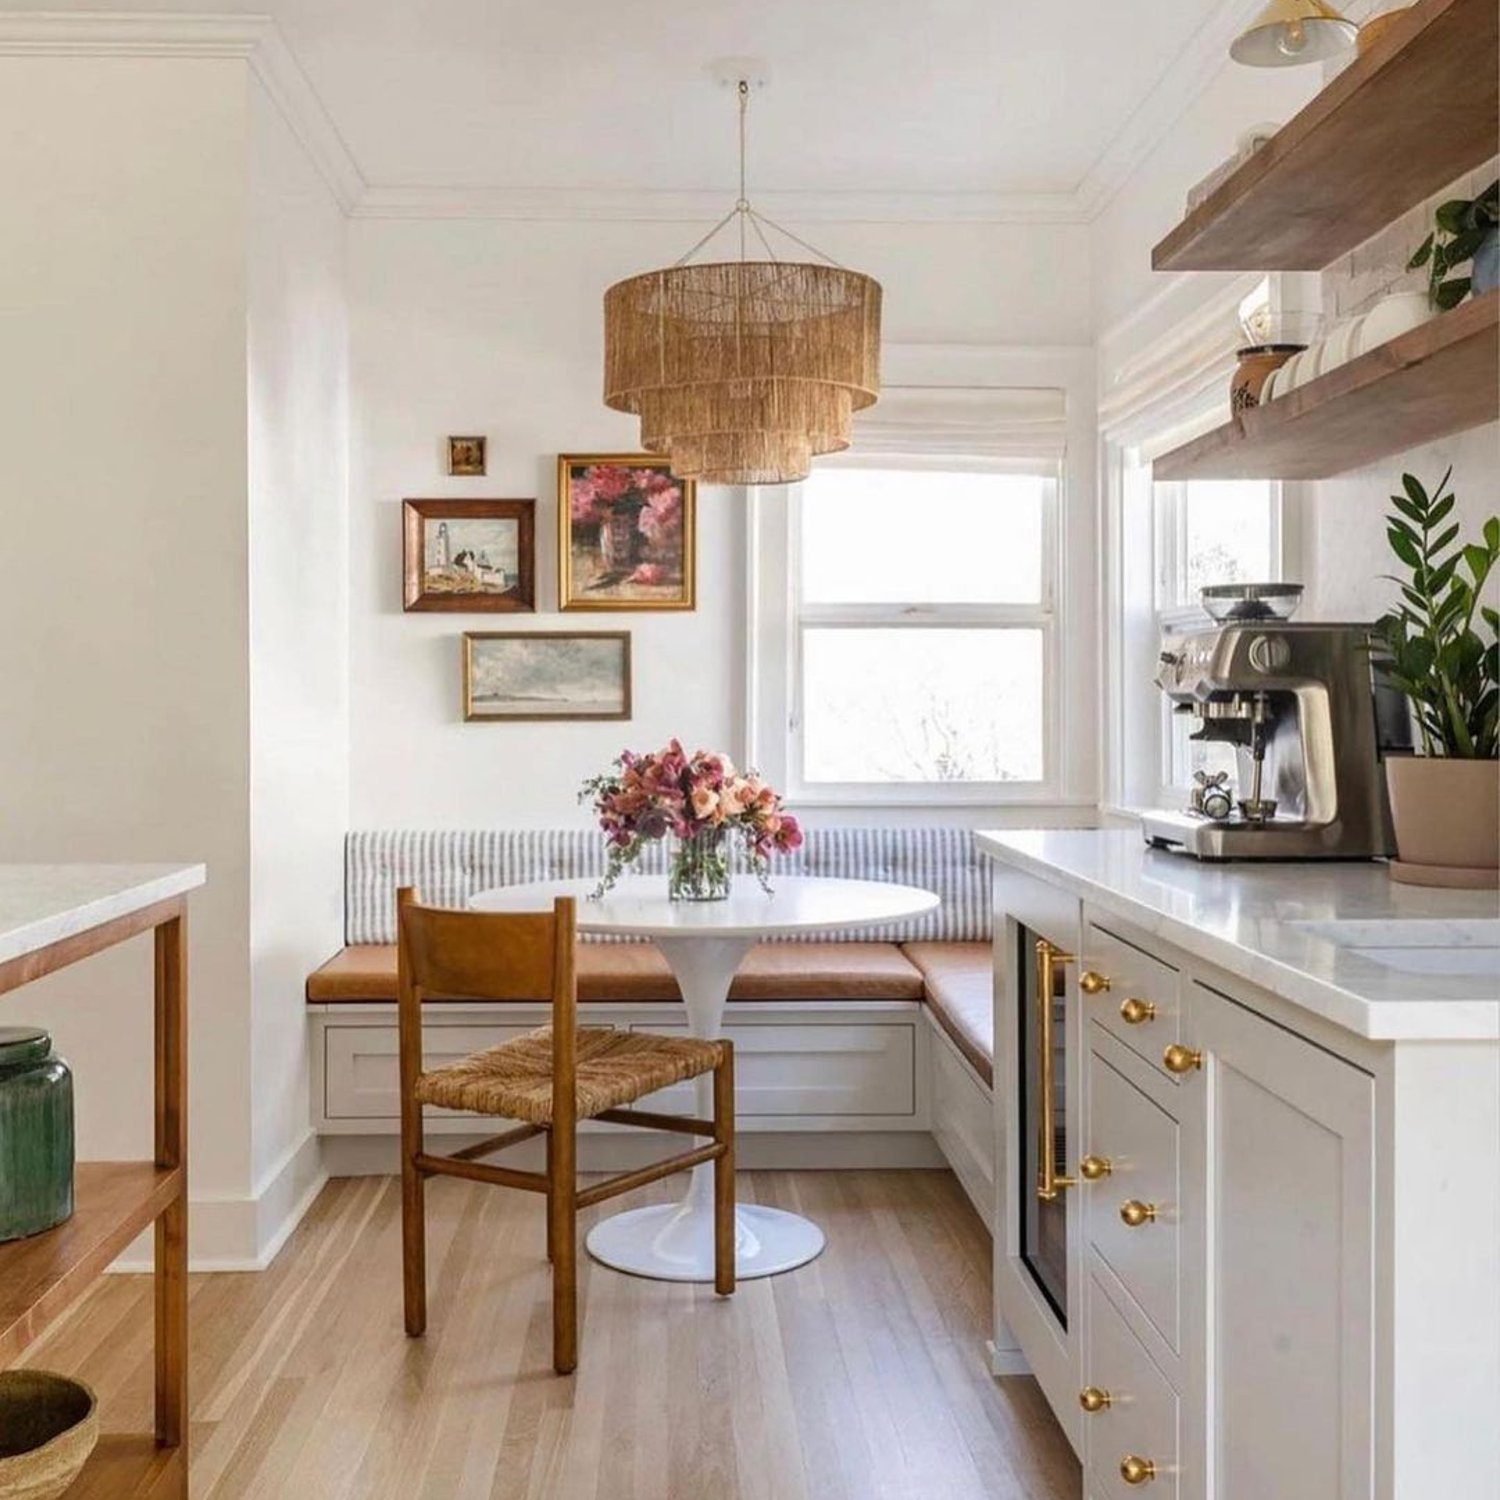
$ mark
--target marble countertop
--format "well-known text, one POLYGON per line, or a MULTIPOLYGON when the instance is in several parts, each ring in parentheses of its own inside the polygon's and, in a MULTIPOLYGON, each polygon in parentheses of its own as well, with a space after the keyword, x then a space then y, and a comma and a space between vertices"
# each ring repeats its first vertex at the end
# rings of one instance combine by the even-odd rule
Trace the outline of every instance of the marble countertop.
POLYGON ((1500 1039, 1500 897, 1495 892, 1428 889, 1391 882, 1382 864, 1341 862, 1207 863, 1145 846, 1138 829, 985 831, 975 834, 981 852, 1079 894, 1091 905, 1363 1037, 1382 1040, 1500 1039))
POLYGON ((204 885, 207 873, 203 864, 0 864, 0 963, 33 953, 54 943, 204 885))

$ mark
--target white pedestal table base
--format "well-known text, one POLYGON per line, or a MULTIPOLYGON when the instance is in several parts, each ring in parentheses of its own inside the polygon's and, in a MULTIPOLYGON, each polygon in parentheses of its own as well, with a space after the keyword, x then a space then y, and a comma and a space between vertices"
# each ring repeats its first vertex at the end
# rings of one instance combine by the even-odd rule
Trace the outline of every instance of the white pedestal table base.
MULTIPOLYGON (((633 1209, 603 1220, 591 1230, 585 1243, 592 1258, 616 1270, 653 1279, 692 1282, 714 1281, 714 1245, 712 1163, 693 1168, 688 1190, 681 1202, 633 1209)), ((692 1036, 716 1040, 721 1034, 722 1015, 733 976, 755 939, 735 936, 659 937, 655 938, 679 983, 692 1036)), ((736 1205, 736 1272, 739 1279, 753 1279, 792 1269, 814 1259, 825 1246, 824 1234, 813 1222, 784 1210, 752 1204, 736 1205)), ((697 1080, 698 1116, 712 1117, 712 1079, 707 1075, 697 1080)))

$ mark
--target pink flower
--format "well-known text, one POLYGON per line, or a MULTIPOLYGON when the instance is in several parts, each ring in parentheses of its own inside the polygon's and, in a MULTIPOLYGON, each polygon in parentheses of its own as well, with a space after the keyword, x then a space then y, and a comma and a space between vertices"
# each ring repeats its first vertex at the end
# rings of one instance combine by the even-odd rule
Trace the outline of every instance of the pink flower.
POLYGON ((706 785, 700 784, 694 788, 691 794, 691 804, 695 815, 702 820, 708 820, 719 807, 720 799, 718 794, 706 785))
POLYGON ((627 581, 642 585, 662 585, 670 581, 667 569, 660 564, 654 563, 642 563, 633 571, 627 581))

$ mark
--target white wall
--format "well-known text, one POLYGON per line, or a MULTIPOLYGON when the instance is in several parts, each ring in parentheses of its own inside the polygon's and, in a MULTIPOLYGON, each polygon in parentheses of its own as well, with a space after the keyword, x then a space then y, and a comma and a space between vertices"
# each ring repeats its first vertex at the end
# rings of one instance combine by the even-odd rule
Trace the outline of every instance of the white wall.
MULTIPOLYGON (((194 1192, 242 1193, 249 1176, 248 1094, 249 746, 244 318, 244 63, 229 61, 5 56, 0 68, 0 294, 0 481, 5 533, 0 552, 0 676, 6 695, 0 726, 0 857, 9 860, 205 860, 210 884, 191 900, 191 1133, 194 1192)), ((83 1157, 150 1155, 150 942, 143 939, 6 1001, 10 1017, 47 1023, 76 1069, 79 1137, 83 1157)))
POLYGON ((347 361, 344 215, 257 79, 249 85, 247 292, 250 694, 250 959, 252 972, 251 1081, 252 1194, 260 1222, 254 1233, 260 1251, 317 1176, 317 1152, 309 1130, 304 978, 342 943, 342 840, 348 814, 347 361))
MULTIPOLYGON (((603 289, 626 274, 676 259, 696 237, 691 225, 659 224, 356 220, 351 225, 351 320, 353 424, 351 518, 351 819, 353 826, 553 825, 582 820, 575 789, 626 745, 652 744, 674 733, 703 744, 737 747, 742 739, 743 503, 735 491, 707 488, 699 497, 698 610, 691 614, 557 614, 554 457, 560 452, 634 451, 635 422, 604 409, 600 397, 603 289), (597 724, 465 724, 461 721, 459 639, 463 630, 630 628, 635 641, 634 721, 597 724), (427 496, 536 497, 539 607, 536 615, 402 615, 401 606, 400 499, 427 496), (485 431, 491 440, 488 477, 449 480, 444 473, 444 436, 485 431)), ((1087 239, 1080 226, 818 225, 812 235, 829 253, 878 277, 885 287, 885 337, 891 343, 1056 344, 1089 342, 1087 239)))

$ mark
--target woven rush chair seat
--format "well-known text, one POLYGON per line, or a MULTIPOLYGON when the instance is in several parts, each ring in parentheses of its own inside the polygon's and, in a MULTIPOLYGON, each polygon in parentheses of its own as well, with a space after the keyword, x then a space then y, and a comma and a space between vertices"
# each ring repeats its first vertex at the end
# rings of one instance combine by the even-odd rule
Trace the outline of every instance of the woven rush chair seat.
MULTIPOLYGON (((649 1035, 598 1027, 577 1029, 576 1115, 580 1120, 631 1103, 656 1090, 713 1071, 722 1062, 724 1047, 716 1041, 649 1035)), ((419 1103, 548 1125, 553 1120, 553 1028, 544 1027, 420 1076, 415 1091, 419 1103)))

